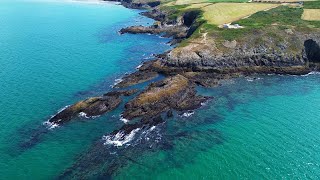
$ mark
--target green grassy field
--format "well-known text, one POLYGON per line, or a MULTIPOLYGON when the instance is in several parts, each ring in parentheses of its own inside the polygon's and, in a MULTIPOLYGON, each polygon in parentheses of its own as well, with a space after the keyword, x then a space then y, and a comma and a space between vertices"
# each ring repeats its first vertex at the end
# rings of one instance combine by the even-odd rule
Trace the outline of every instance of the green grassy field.
POLYGON ((191 4, 206 3, 210 3, 225 2, 248 2, 248 0, 178 0, 174 3, 177 5, 186 5, 191 4))
POLYGON ((320 9, 320 1, 319 0, 317 1, 312 1, 304 2, 304 8, 307 9, 320 9))
MULTIPOLYGON (((294 29, 301 32, 309 32, 315 30, 315 28, 320 28, 320 21, 311 21, 302 19, 304 9, 320 9, 320 1, 310 1, 304 2, 302 6, 298 4, 260 3, 228 3, 227 0, 222 3, 217 3, 221 0, 212 0, 210 5, 210 0, 206 0, 205 3, 198 3, 179 5, 173 5, 178 1, 172 1, 166 7, 162 6, 166 10, 170 10, 172 13, 171 17, 175 18, 189 10, 197 10, 201 11, 201 16, 196 20, 203 23, 194 33, 189 39, 181 43, 181 47, 187 45, 188 43, 197 39, 201 39, 204 33, 208 33, 208 37, 214 37, 216 41, 233 40, 248 36, 258 30, 268 30, 270 36, 277 36, 277 32, 281 32, 287 29, 294 29), (245 28, 239 29, 229 29, 219 28, 219 25, 225 23, 239 24, 245 28)), ((188 0, 178 0, 182 4, 188 2, 188 0)), ((312 16, 318 16, 318 11, 314 11, 312 16)), ((197 1, 189 1, 190 2, 199 2, 197 1)))
POLYGON ((203 15, 205 19, 210 24, 221 25, 227 23, 231 23, 235 21, 249 16, 257 12, 270 9, 279 6, 279 4, 254 3, 218 3, 202 8, 204 11, 203 15))

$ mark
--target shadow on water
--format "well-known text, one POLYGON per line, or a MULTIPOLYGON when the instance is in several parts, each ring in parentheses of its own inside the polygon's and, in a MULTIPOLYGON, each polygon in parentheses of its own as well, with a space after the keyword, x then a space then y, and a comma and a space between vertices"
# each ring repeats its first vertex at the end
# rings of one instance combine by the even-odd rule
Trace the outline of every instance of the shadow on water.
POLYGON ((13 134, 9 135, 8 136, 6 145, 7 143, 9 146, 7 150, 7 151, 10 156, 14 157, 18 156, 29 149, 33 148, 33 147, 44 140, 45 136, 51 132, 46 126, 38 123, 34 123, 30 124, 27 124, 23 126, 16 130, 13 134))

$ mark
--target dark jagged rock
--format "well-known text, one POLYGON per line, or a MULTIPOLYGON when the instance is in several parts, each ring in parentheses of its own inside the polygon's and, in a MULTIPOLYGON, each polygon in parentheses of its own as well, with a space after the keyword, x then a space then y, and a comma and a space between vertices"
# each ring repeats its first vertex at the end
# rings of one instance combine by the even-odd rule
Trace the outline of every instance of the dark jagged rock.
POLYGON ((122 101, 120 97, 121 96, 105 96, 101 97, 94 97, 86 99, 87 100, 80 101, 66 108, 52 117, 49 121, 50 123, 61 124, 62 124, 80 115, 80 113, 83 113, 83 116, 89 117, 98 116, 110 111, 116 108, 122 101))
POLYGON ((119 130, 116 130, 111 133, 111 135, 117 135, 120 131, 122 135, 123 133, 123 137, 120 137, 119 140, 122 141, 125 137, 125 136, 129 134, 134 130, 138 128, 144 128, 145 126, 150 127, 155 126, 163 122, 165 122, 164 121, 161 116, 157 115, 159 116, 157 116, 153 118, 143 118, 140 122, 132 124, 126 124, 122 126, 119 130))
POLYGON ((131 90, 127 90, 113 91, 109 92, 103 95, 106 96, 129 96, 133 95, 139 91, 138 89, 129 89, 131 90))
POLYGON ((116 88, 122 88, 134 85, 148 81, 153 79, 157 77, 158 75, 158 73, 153 71, 137 71, 133 73, 125 76, 125 77, 122 78, 122 81, 115 85, 116 88))
POLYGON ((218 85, 221 80, 224 80, 232 78, 238 77, 242 74, 238 73, 225 73, 207 72, 187 72, 183 74, 183 75, 197 84, 202 86, 205 87, 214 87, 218 85))
POLYGON ((105 1, 109 1, 118 2, 125 7, 133 9, 146 9, 153 8, 159 5, 160 5, 160 1, 145 1, 141 0, 143 1, 135 0, 103 0, 105 1))
POLYGON ((121 29, 119 32, 122 34, 126 33, 135 34, 160 34, 164 36, 165 37, 172 37, 176 39, 181 39, 186 37, 188 29, 184 26, 162 26, 154 25, 152 26, 147 27, 145 26, 133 26, 121 29))
POLYGON ((167 116, 168 118, 173 117, 173 112, 174 111, 170 110, 167 112, 167 116))
POLYGON ((147 33, 150 34, 159 34, 165 37, 171 37, 174 39, 169 43, 174 44, 181 42, 184 39, 190 37, 193 33, 204 21, 196 19, 202 13, 197 10, 191 10, 186 12, 181 16, 175 19, 169 18, 170 12, 164 12, 157 8, 152 8, 152 10, 142 13, 144 15, 150 18, 152 18, 158 21, 157 23, 151 26, 145 27, 147 26, 133 26, 121 29, 120 32, 122 34, 126 33, 137 34, 147 33))
POLYGON ((167 15, 163 12, 156 8, 153 9, 149 11, 143 12, 141 14, 149 18, 151 18, 157 21, 159 21, 163 22, 166 18, 167 15))
POLYGON ((296 31, 292 34, 287 34, 286 31, 277 29, 274 27, 268 27, 267 29, 257 30, 249 35, 244 35, 236 40, 231 41, 217 42, 215 38, 206 34, 195 39, 187 45, 178 47, 172 50, 163 61, 163 66, 170 67, 173 69, 183 69, 188 71, 217 72, 234 72, 236 71, 246 73, 265 73, 288 74, 302 74, 310 72, 311 70, 308 65, 309 62, 316 62, 320 59, 319 48, 320 37, 318 32, 310 32, 308 34, 296 31), (271 37, 266 34, 269 32, 277 32, 277 37, 271 37))
POLYGON ((66 108, 59 112, 51 118, 49 120, 50 123, 58 124, 62 124, 80 115, 88 118, 101 115, 103 114, 111 111, 118 107, 122 101, 121 96, 130 96, 138 92, 138 90, 136 89, 132 89, 130 90, 112 91, 107 93, 102 96, 98 97, 92 97, 82 101, 80 101, 66 108))
POLYGON ((150 84, 147 89, 140 93, 137 97, 130 101, 125 105, 125 110, 123 114, 123 117, 130 120, 134 118, 139 117, 147 118, 154 117, 158 115, 171 109, 178 110, 178 111, 189 110, 195 109, 200 107, 202 102, 206 101, 209 98, 197 95, 196 96, 195 84, 180 74, 175 76, 166 78, 167 79, 150 84))

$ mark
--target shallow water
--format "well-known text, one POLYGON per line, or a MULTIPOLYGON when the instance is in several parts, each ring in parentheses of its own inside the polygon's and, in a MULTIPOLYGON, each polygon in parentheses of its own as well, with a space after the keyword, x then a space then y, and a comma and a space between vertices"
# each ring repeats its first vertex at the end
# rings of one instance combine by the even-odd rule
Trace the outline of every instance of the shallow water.
POLYGON ((255 79, 244 78, 228 81, 221 87, 210 89, 198 88, 203 95, 215 96, 214 100, 208 103, 188 118, 176 118, 168 121, 165 134, 175 134, 184 136, 176 136, 171 143, 173 148, 147 152, 141 157, 137 158, 137 163, 130 163, 115 176, 119 179, 129 178, 142 179, 147 179, 151 177, 155 179, 204 179, 208 178, 223 179, 316 179, 320 177, 319 163, 320 159, 319 152, 320 148, 318 143, 320 139, 318 135, 320 131, 319 120, 320 88, 320 75, 315 74, 307 76, 262 76, 255 79))
POLYGON ((71 164, 74 158, 95 140, 101 138, 103 134, 108 132, 123 124, 119 119, 119 111, 94 120, 82 120, 57 129, 39 137, 39 143, 30 149, 23 149, 17 145, 21 142, 28 141, 34 129, 41 127, 44 122, 59 109, 78 100, 91 96, 99 95, 108 91, 115 81, 127 72, 132 72, 144 60, 150 58, 153 53, 160 53, 171 48, 166 44, 169 40, 155 36, 143 35, 118 35, 118 31, 123 27, 135 24, 149 24, 154 22, 139 15, 139 11, 127 9, 121 6, 108 3, 80 3, 60 1, 8 1, 0 1, 0 86, 1 97, 0 106, 1 110, 0 117, 0 180, 6 177, 17 178, 26 178, 31 176, 35 178, 55 177, 71 164))
POLYGON ((227 179, 316 179, 320 178, 319 133, 320 75, 316 74, 305 76, 260 76, 256 78, 242 78, 226 81, 220 87, 208 89, 198 87, 200 94, 216 97, 197 110, 183 115, 175 111, 175 116, 156 126, 137 130, 124 141, 115 141, 106 135, 124 124, 119 117, 122 107, 104 116, 94 119, 79 119, 45 133, 41 134, 42 123, 61 108, 83 98, 101 94, 109 90, 114 81, 126 72, 134 71, 143 58, 148 58, 153 53, 160 53, 170 48, 165 44, 168 40, 156 36, 142 35, 118 35, 117 31, 122 27, 132 24, 152 24, 152 20, 141 17, 136 10, 130 10, 114 4, 78 3, 51 1, 15 1, 0 1, 0 23, 5 26, 0 26, 0 90, 1 94, 0 109, 0 179, 8 178, 13 179, 43 179, 59 177, 67 177, 82 178, 92 178, 107 177, 117 179, 202 179, 206 178, 227 179), (41 133, 34 145, 29 147, 19 146, 23 142, 28 141, 35 132, 41 133))

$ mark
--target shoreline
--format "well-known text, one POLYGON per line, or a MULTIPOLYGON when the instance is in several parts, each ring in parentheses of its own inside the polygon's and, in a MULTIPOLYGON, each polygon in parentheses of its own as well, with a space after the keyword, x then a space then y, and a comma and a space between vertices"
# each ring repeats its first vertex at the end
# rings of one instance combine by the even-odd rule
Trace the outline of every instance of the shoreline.
MULTIPOLYGON (((187 112, 202 106, 200 104, 213 97, 203 97, 196 94, 195 86, 212 87, 218 86, 221 80, 230 79, 243 76, 251 76, 257 74, 277 74, 300 75, 305 75, 313 71, 305 66, 295 65, 280 67, 257 66, 222 68, 207 69, 204 67, 192 67, 176 65, 171 64, 167 59, 169 54, 177 48, 175 46, 173 49, 155 56, 154 60, 148 60, 139 65, 133 73, 122 76, 121 81, 115 82, 111 92, 107 93, 116 94, 116 96, 103 95, 98 97, 92 97, 76 103, 63 111, 58 113, 48 121, 60 125, 76 117, 81 113, 85 113, 90 119, 92 113, 92 117, 106 113, 106 111, 99 111, 98 108, 107 109, 111 111, 118 107, 119 103, 111 106, 104 103, 109 98, 116 98, 121 102, 124 91, 130 90, 135 85, 151 81, 152 83, 125 104, 125 109, 122 113, 124 119, 128 122, 137 118, 143 121, 151 118, 147 124, 152 122, 152 118, 161 116, 166 113, 169 118, 173 111, 187 112), (155 80, 160 75, 165 77, 161 80, 155 80), (183 101, 186 103, 181 107, 177 105, 183 101), (175 83, 182 85, 176 87, 175 83), (145 98, 145 96, 150 96, 153 98, 145 98), (157 87, 159 83, 164 85, 157 87), (184 86, 184 84, 189 84, 189 86, 184 86), (198 103, 193 103, 199 101, 198 103)), ((172 44, 178 44, 184 39, 188 39, 194 31, 194 24, 198 27, 196 20, 199 14, 198 12, 191 11, 183 15, 183 19, 179 22, 167 22, 166 14, 158 10, 147 3, 138 5, 134 4, 129 1, 116 1, 106 1, 109 2, 117 2, 126 8, 137 9, 145 9, 148 7, 147 11, 140 13, 143 15, 156 21, 162 25, 142 26, 133 26, 121 29, 120 34, 128 33, 137 34, 155 34, 164 37, 172 37, 172 44)))
MULTIPOLYGON (((187 113, 201 107, 206 102, 213 98, 202 96, 197 94, 196 86, 209 87, 219 86, 220 81, 241 77, 249 77, 253 75, 260 74, 297 75, 305 75, 318 70, 319 65, 316 63, 308 62, 308 64, 302 65, 298 63, 287 64, 275 66, 262 65, 250 66, 228 66, 224 67, 216 66, 211 67, 204 64, 192 65, 192 58, 185 62, 170 57, 171 54, 179 48, 175 46, 172 50, 156 55, 154 59, 143 62, 133 73, 124 75, 119 82, 115 84, 110 92, 97 97, 92 97, 76 103, 58 113, 48 120, 48 122, 58 125, 64 124, 77 117, 81 114, 85 113, 87 118, 98 116, 112 111, 118 107, 122 101, 123 96, 128 96, 132 98, 125 104, 123 112, 121 114, 121 118, 126 120, 123 126, 119 129, 108 135, 124 139, 133 131, 138 128, 149 128, 165 122, 164 118, 172 118, 175 111, 179 114, 187 113), (151 81, 146 88, 138 90, 133 89, 135 85, 139 84, 151 81), (160 81, 156 78, 160 76, 165 76, 160 81), (115 135, 121 133, 121 138, 115 135)), ((136 26, 126 27, 120 30, 120 34, 128 33, 135 34, 153 34, 172 38, 171 44, 179 44, 183 39, 188 39, 201 24, 196 21, 200 13, 196 11, 191 11, 183 14, 181 18, 176 21, 172 22, 167 19, 167 14, 160 11, 148 3, 142 4, 134 4, 129 1, 110 1, 117 2, 126 8, 137 9, 148 9, 141 14, 156 21, 157 24, 148 27, 144 26, 136 26)))

